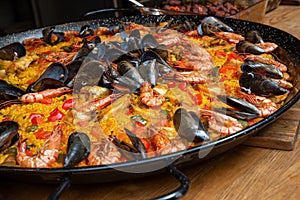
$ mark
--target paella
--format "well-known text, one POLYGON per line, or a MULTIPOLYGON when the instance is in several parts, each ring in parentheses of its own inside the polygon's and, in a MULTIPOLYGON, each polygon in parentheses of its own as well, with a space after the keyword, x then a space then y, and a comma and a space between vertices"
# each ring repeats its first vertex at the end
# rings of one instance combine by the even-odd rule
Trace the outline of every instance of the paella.
POLYGON ((0 49, 1 104, 0 117, 0 165, 30 168, 63 168, 105 165, 139 160, 181 151, 226 137, 242 130, 256 123, 274 113, 284 104, 293 88, 290 68, 273 53, 278 48, 277 44, 264 40, 256 29, 243 35, 235 33, 233 29, 215 17, 206 17, 197 24, 188 22, 178 24, 171 21, 161 21, 156 24, 143 25, 129 22, 121 22, 117 25, 93 27, 86 25, 77 31, 57 31, 54 26, 43 29, 41 38, 28 38, 20 42, 15 42, 0 49))

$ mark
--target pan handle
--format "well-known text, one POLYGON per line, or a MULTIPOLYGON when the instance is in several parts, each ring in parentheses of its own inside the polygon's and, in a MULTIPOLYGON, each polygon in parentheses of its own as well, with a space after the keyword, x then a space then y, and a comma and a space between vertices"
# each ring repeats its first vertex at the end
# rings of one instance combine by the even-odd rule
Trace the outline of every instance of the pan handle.
POLYGON ((69 176, 66 176, 61 184, 56 189, 53 193, 49 195, 48 200, 58 200, 59 198, 65 190, 69 188, 71 184, 71 180, 70 180, 69 176))
POLYGON ((190 182, 187 176, 179 170, 173 165, 172 164, 167 167, 167 168, 171 175, 172 175, 180 182, 180 186, 178 188, 171 192, 167 194, 157 197, 151 200, 172 200, 182 198, 188 191, 190 186, 190 182))

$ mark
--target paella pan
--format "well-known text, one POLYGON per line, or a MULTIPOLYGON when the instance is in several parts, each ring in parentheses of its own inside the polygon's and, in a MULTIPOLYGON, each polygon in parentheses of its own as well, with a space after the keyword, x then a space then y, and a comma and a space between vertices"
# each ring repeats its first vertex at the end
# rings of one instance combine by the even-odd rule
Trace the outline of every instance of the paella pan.
POLYGON ((22 178, 29 176, 31 181, 54 182, 61 181, 66 177, 74 183, 83 181, 102 182, 145 175, 145 173, 157 171, 166 166, 190 163, 207 158, 233 147, 264 126, 275 120, 298 100, 299 50, 299 41, 291 35, 274 28, 251 22, 224 18, 220 20, 199 16, 139 16, 80 22, 39 29, 5 37, 2 41, 2 53, 7 55, 6 45, 13 43, 18 49, 25 50, 25 54, 13 54, 12 58, 3 58, 3 84, 10 89, 3 91, 5 99, 2 103, 1 118, 3 130, 9 130, 9 142, 5 141, 1 157, 1 175, 22 178), (254 41, 250 34, 254 29, 258 40, 254 41), (5 91, 17 91, 15 96, 5 93, 5 91), (258 97, 257 101, 250 101, 258 97))

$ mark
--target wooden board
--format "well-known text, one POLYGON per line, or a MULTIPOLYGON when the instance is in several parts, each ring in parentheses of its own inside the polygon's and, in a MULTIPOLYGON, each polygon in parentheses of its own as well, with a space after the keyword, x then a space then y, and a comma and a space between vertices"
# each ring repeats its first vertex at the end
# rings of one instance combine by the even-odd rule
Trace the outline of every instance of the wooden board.
POLYGON ((244 144, 246 145, 260 147, 270 148, 282 150, 293 150, 294 148, 297 137, 299 131, 300 109, 300 103, 298 102, 297 104, 280 117, 280 118, 270 125, 264 128, 252 137, 247 140, 244 144))

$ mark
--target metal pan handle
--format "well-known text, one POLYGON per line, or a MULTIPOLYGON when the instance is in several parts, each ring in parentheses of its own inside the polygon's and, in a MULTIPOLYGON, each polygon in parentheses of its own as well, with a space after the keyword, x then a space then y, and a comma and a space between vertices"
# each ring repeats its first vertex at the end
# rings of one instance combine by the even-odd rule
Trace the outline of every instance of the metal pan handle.
POLYGON ((71 184, 71 180, 70 180, 69 176, 66 176, 61 184, 56 189, 53 193, 49 195, 48 200, 58 200, 61 195, 62 195, 65 190, 69 188, 71 184))
POLYGON ((172 200, 182 198, 188 191, 190 186, 190 182, 187 176, 176 168, 173 164, 169 165, 167 169, 169 170, 170 174, 174 176, 180 183, 180 185, 178 188, 171 192, 167 194, 157 197, 151 200, 172 200))
MULTIPOLYGON (((176 168, 174 165, 169 165, 167 168, 170 174, 174 176, 180 183, 180 186, 173 191, 167 194, 151 199, 152 200, 172 200, 182 198, 188 191, 190 186, 190 182, 187 176, 176 168)), ((66 176, 63 181, 59 186, 48 198, 48 200, 58 200, 65 190, 69 188, 71 184, 71 180, 70 180, 69 176, 66 176)))

